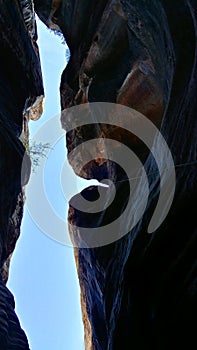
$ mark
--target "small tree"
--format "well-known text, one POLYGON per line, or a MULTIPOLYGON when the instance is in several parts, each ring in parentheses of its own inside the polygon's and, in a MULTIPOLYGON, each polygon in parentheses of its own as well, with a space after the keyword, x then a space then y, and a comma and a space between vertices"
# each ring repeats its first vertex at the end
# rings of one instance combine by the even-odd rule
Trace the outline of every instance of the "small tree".
POLYGON ((70 57, 70 52, 69 47, 68 47, 64 36, 62 32, 60 31, 62 30, 58 30, 56 29, 50 28, 50 31, 57 36, 60 37, 61 41, 62 44, 65 45, 66 52, 65 53, 66 58, 67 62, 69 61, 70 57))
POLYGON ((34 140, 32 144, 30 140, 29 150, 29 154, 31 161, 32 167, 32 171, 35 172, 37 166, 38 167, 40 164, 40 160, 41 158, 45 158, 48 151, 51 147, 49 143, 36 143, 34 140))

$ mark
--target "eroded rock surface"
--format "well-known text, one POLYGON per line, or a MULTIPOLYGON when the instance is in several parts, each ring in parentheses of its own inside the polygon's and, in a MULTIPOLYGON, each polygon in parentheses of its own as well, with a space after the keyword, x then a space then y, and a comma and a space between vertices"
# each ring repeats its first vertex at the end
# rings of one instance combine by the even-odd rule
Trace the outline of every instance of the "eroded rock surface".
MULTIPOLYGON (((195 280, 196 198, 197 163, 196 165, 197 137, 196 98, 196 61, 197 57, 196 44, 196 1, 140 1, 62 1, 54 16, 54 20, 64 34, 71 51, 71 58, 63 74, 60 88, 62 109, 88 102, 116 102, 132 107, 145 115, 159 127, 171 151, 175 164, 177 182, 174 201, 167 218, 155 233, 148 235, 147 228, 159 196, 159 178, 156 165, 147 150, 131 135, 119 130, 104 125, 102 129, 96 125, 78 128, 67 134, 68 158, 71 151, 78 145, 89 139, 101 137, 111 137, 123 142, 135 151, 142 160, 148 174, 150 193, 147 209, 138 225, 126 236, 113 244, 93 249, 75 249, 76 262, 80 281, 83 316, 85 328, 86 349, 106 350, 117 349, 162 349, 183 347, 192 349, 193 333, 194 302, 196 293, 195 280)), ((80 227, 93 227, 103 226, 122 212, 128 196, 127 184, 119 182, 116 187, 119 194, 117 202, 106 211, 93 216, 74 209, 78 194, 70 202, 69 222, 80 227)), ((101 179, 108 176, 114 181, 120 181, 123 175, 113 163, 107 162, 102 165, 99 154, 97 159, 81 170, 70 160, 74 169, 81 177, 101 179)), ((92 201, 98 198, 97 188, 93 187, 83 191, 83 196, 92 201)), ((74 242, 78 243, 80 231, 71 229, 71 236, 74 242)), ((66 113, 62 113, 62 124, 65 129, 67 124, 66 113)), ((118 230, 123 230, 126 223, 122 222, 118 230)), ((141 191, 138 185, 135 191, 141 191)))
POLYGON ((13 349, 29 349, 27 338, 20 326, 18 319, 14 311, 14 300, 12 295, 6 287, 5 282, 7 281, 9 269, 9 261, 20 233, 20 226, 23 213, 24 192, 23 185, 27 183, 30 171, 30 162, 28 158, 23 163, 23 159, 25 152, 25 148, 19 138, 23 129, 24 122, 23 117, 25 110, 33 104, 38 96, 43 95, 43 88, 41 71, 38 50, 36 43, 36 27, 32 7, 33 3, 30 1, 1 1, 0 4, 0 107, 0 232, 0 257, 2 276, 0 279, 0 347, 2 350, 13 349))
MULTIPOLYGON (((81 127, 67 133, 68 158, 72 150, 87 140, 100 137, 114 139, 123 143, 133 150, 142 161, 148 175, 150 194, 146 210, 141 220, 130 233, 114 243, 98 248, 75 248, 75 257, 81 289, 81 300, 85 333, 86 350, 153 349, 193 349, 194 303, 196 295, 195 263, 196 255, 197 145, 196 88, 197 35, 196 0, 150 0, 146 1, 122 0, 42 0, 0 1, 0 23, 1 27, 0 42, 0 77, 1 81, 0 92, 0 146, 1 156, 0 160, 1 242, 1 266, 4 266, 3 275, 6 281, 9 259, 19 234, 23 199, 21 183, 21 163, 25 149, 19 140, 22 129, 24 107, 27 112, 35 105, 36 97, 42 99, 43 91, 37 47, 33 7, 43 22, 52 29, 61 30, 70 48, 71 58, 62 75, 60 90, 62 109, 89 102, 113 102, 131 107, 142 113, 160 129, 172 153, 176 171, 176 191, 174 200, 168 216, 156 232, 148 234, 147 229, 160 193, 158 168, 149 151, 135 136, 120 128, 95 124, 81 127)), ((102 179, 108 177, 116 183, 117 196, 115 202, 103 212, 92 215, 76 210, 74 205, 78 200, 78 194, 70 201, 69 223, 83 227, 93 227, 104 226, 122 213, 129 194, 125 175, 115 163, 101 159, 100 155, 81 170, 70 157, 70 162, 77 174, 84 177, 102 179)), ((28 349, 27 341, 14 313, 14 302, 2 281, 0 282, 1 296, 0 333, 3 349, 28 349)), ((94 186, 83 191, 83 196, 93 203, 98 197, 98 188, 94 186)), ((78 243, 81 232, 70 229, 72 241, 78 243)), ((131 219, 128 215, 127 223, 122 221, 117 229, 117 234, 122 232, 131 219)), ((66 129, 67 122, 65 110, 62 114, 62 126, 66 129)), ((24 183, 28 182, 28 169, 24 168, 24 183)), ((136 183, 135 195, 140 194, 141 187, 136 183)))

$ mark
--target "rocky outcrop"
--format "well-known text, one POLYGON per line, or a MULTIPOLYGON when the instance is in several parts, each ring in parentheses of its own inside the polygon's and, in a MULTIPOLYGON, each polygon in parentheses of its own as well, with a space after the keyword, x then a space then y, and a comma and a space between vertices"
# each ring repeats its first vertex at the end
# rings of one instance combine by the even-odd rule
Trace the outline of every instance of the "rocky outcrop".
POLYGON ((30 169, 30 161, 26 155, 26 161, 23 162, 25 152, 25 148, 20 139, 24 124, 23 113, 36 101, 37 97, 43 95, 43 88, 41 71, 38 50, 36 43, 36 33, 34 15, 32 11, 32 1, 16 1, 0 1, 0 8, 0 90, 0 232, 0 257, 2 276, 0 280, 0 347, 2 350, 13 349, 29 349, 28 342, 16 316, 14 310, 14 301, 13 297, 5 285, 8 277, 9 265, 9 261, 20 233, 20 226, 23 213, 24 191, 23 186, 28 180, 30 169))

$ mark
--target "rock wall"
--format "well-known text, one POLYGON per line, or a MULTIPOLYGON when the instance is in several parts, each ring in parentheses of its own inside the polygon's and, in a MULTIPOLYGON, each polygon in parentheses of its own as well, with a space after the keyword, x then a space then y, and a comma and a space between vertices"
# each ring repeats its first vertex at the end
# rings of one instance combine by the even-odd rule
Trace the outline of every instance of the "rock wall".
MULTIPOLYGON (((166 219, 157 231, 151 235, 147 235, 147 227, 156 204, 160 190, 156 166, 147 150, 130 135, 120 130, 105 126, 100 133, 100 127, 83 127, 70 131, 67 135, 68 156, 75 147, 90 138, 109 137, 123 142, 135 151, 144 163, 149 178, 150 194, 146 212, 140 222, 127 236, 112 244, 103 247, 91 249, 75 249, 76 262, 81 288, 81 296, 85 335, 86 349, 98 350, 141 349, 161 349, 185 347, 191 349, 194 336, 192 328, 194 303, 196 292, 194 272, 195 260, 196 224, 196 182, 197 172, 196 153, 197 149, 196 88, 196 42, 197 26, 195 1, 131 1, 127 0, 91 1, 65 1, 60 2, 51 18, 52 2, 47 13, 41 8, 41 1, 36 1, 38 13, 47 22, 49 18, 60 28, 65 37, 71 51, 71 58, 63 74, 60 89, 62 109, 87 102, 116 102, 133 108, 142 113, 159 127, 172 153, 176 171, 176 192, 172 207, 166 219)), ((121 214, 128 196, 127 183, 118 182, 116 188, 119 194, 118 200, 111 208, 93 217, 75 209, 75 204, 79 199, 78 194, 70 201, 69 223, 81 227, 101 227, 121 214)), ((123 175, 113 163, 101 164, 99 156, 80 172, 77 163, 70 162, 77 174, 84 177, 101 179, 109 175, 115 182, 121 181, 123 175)), ((98 188, 92 187, 83 191, 83 196, 92 201, 98 197, 98 188)), ((72 240, 77 244, 81 232, 70 229, 72 240)), ((67 122, 64 112, 62 118, 62 125, 66 129, 67 122)), ((119 232, 124 229, 125 222, 121 222, 119 232)))
MULTIPOLYGON (((147 227, 157 202, 160 190, 157 166, 146 147, 128 132, 104 124, 102 131, 99 126, 82 127, 67 133, 68 156, 76 146, 87 140, 101 136, 121 141, 134 151, 142 161, 148 175, 150 194, 146 210, 141 220, 130 233, 114 243, 98 248, 75 248, 75 258, 81 289, 81 300, 85 333, 86 350, 152 349, 193 348, 194 303, 196 294, 195 273, 197 166, 196 70, 197 50, 196 46, 197 26, 195 0, 150 0, 146 1, 122 0, 61 0, 14 1, 0 1, 0 61, 0 123, 0 170, 0 218, 1 222, 0 249, 2 275, 6 281, 10 256, 19 235, 23 201, 22 184, 27 183, 29 171, 28 159, 23 168, 21 180, 21 165, 25 149, 19 138, 23 128, 23 117, 37 119, 34 114, 36 101, 42 101, 43 90, 36 36, 33 7, 44 23, 53 29, 61 30, 70 48, 71 58, 62 75, 60 90, 62 109, 88 102, 111 102, 129 106, 142 113, 159 128, 172 153, 176 172, 176 192, 172 207, 166 219, 156 232, 147 235, 147 227)), ((115 203, 103 212, 92 216, 75 209, 74 203, 79 200, 78 194, 70 201, 69 223, 83 227, 95 227, 104 226, 122 213, 128 198, 128 184, 121 169, 112 162, 102 162, 99 156, 81 170, 70 160, 75 172, 81 176, 101 180, 107 176, 115 182, 117 193, 115 203)), ((14 312, 14 303, 12 297, 1 280, 0 342, 4 349, 28 349, 28 343, 14 312)), ((83 196, 92 201, 98 197, 98 188, 94 186, 83 191, 83 196)), ((71 229, 71 239, 76 243, 82 233, 71 229)), ((118 230, 120 234, 131 219, 128 215, 128 222, 121 222, 118 230)), ((62 112, 62 126, 66 128, 66 116, 62 112)), ((136 196, 142 192, 139 184, 134 191, 136 196)))
POLYGON ((41 71, 38 50, 36 43, 36 35, 35 24, 32 11, 27 13, 31 14, 30 22, 26 14, 24 18, 25 9, 32 5, 31 1, 7 1, 0 1, 0 108, 0 257, 2 276, 0 279, 0 347, 2 350, 13 349, 29 349, 28 342, 26 336, 21 328, 14 310, 14 300, 12 295, 6 287, 5 282, 7 281, 9 268, 9 261, 20 233, 20 226, 23 213, 24 191, 24 185, 27 183, 30 171, 30 161, 27 156, 24 162, 25 147, 20 140, 20 136, 23 130, 24 120, 23 114, 36 100, 38 96, 43 95, 43 88, 41 71))

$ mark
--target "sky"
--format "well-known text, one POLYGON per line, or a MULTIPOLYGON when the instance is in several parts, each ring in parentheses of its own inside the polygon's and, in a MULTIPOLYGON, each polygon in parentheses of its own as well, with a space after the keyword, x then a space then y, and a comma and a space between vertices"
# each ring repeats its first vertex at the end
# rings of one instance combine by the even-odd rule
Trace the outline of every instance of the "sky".
MULTIPOLYGON (((52 350, 84 350, 84 338, 81 314, 79 285, 75 266, 73 250, 70 246, 64 245, 51 238, 41 230, 28 208, 26 203, 20 237, 13 255, 11 263, 8 287, 14 295, 16 303, 16 311, 22 326, 26 333, 32 350, 39 350, 43 349, 52 350)), ((46 99, 44 113, 40 120, 30 122, 30 138, 36 138, 39 129, 49 120, 60 112, 59 93, 59 87, 61 74, 66 65, 66 46, 61 43, 61 38, 51 32, 38 20, 38 31, 40 52, 46 99)), ((65 194, 65 190, 60 189, 58 170, 59 172, 66 157, 64 136, 56 144, 46 163, 44 177, 47 196, 58 215, 65 219, 67 214, 68 204, 68 197, 75 193, 65 194)), ((77 189, 81 190, 84 186, 85 182, 77 180, 77 189)), ((28 185, 30 189, 34 174, 32 174, 26 190, 28 198, 28 185)), ((73 177, 72 170, 68 170, 68 179, 65 183, 69 183, 69 176, 73 177)), ((43 216, 45 216, 45 209, 41 208, 43 216)), ((39 203, 39 193, 35 192, 39 203)))

